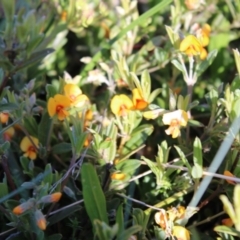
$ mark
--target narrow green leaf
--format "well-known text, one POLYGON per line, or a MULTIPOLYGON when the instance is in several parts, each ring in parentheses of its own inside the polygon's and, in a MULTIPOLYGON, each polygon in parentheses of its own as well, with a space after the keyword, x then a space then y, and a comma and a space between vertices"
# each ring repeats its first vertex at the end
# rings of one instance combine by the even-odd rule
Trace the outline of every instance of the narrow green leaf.
POLYGON ((123 148, 122 152, 122 155, 126 155, 134 149, 138 148, 139 147, 145 142, 147 138, 153 131, 153 126, 149 124, 145 124, 136 128, 131 135, 130 138, 123 148))
POLYGON ((106 205, 106 200, 103 192, 96 172, 92 164, 88 163, 85 163, 82 165, 81 176, 83 191, 83 195, 85 207, 89 217, 92 223, 93 226, 94 224, 94 220, 97 219, 101 221, 103 221, 108 224, 107 210, 106 205))
POLYGON ((194 166, 192 170, 192 174, 193 178, 198 179, 200 179, 201 178, 203 173, 202 164, 202 145, 200 139, 197 137, 196 136, 193 147, 193 158, 194 166))
POLYGON ((50 226, 68 217, 74 213, 75 212, 79 211, 82 208, 78 205, 75 205, 68 207, 55 214, 51 216, 47 219, 48 223, 48 226, 50 226))
POLYGON ((28 67, 33 66, 31 65, 35 64, 40 61, 48 55, 52 53, 53 51, 54 53, 54 49, 50 49, 49 47, 49 49, 45 49, 41 51, 33 53, 29 58, 24 60, 20 63, 14 68, 14 72, 16 72, 25 68, 28 67))
POLYGON ((119 234, 117 238, 117 240, 127 240, 134 234, 142 230, 142 227, 138 225, 135 225, 122 232, 119 232, 119 234))
POLYGON ((50 163, 45 166, 45 170, 43 174, 44 176, 42 182, 46 184, 48 183, 49 185, 49 187, 52 183, 53 177, 52 172, 52 168, 50 163))
POLYGON ((214 231, 221 233, 228 234, 234 236, 240 237, 240 233, 236 230, 233 228, 225 226, 216 226, 214 229, 214 231))
POLYGON ((196 70, 197 76, 199 76, 210 66, 217 55, 218 51, 216 50, 211 51, 208 55, 207 58, 207 59, 203 61, 198 65, 197 64, 196 70))
POLYGON ((116 169, 126 174, 128 174, 132 175, 135 171, 141 164, 141 161, 140 161, 136 159, 126 159, 121 161, 115 165, 116 169))
POLYGON ((50 136, 52 129, 53 120, 50 117, 48 113, 49 112, 45 112, 42 116, 42 118, 38 127, 38 138, 40 142, 43 146, 47 147, 48 141, 48 137, 50 136))
POLYGON ((181 159, 185 165, 188 169, 188 172, 191 173, 191 166, 188 161, 186 157, 185 156, 185 155, 181 149, 177 146, 174 146, 178 153, 181 159))
POLYGON ((61 142, 63 143, 59 143, 53 146, 52 148, 52 152, 56 154, 60 154, 70 152, 72 151, 72 147, 71 143, 61 142))
POLYGON ((180 71, 184 73, 184 71, 183 67, 178 60, 175 59, 170 62, 180 71))
POLYGON ((148 159, 143 156, 140 158, 145 161, 150 169, 151 169, 154 174, 155 174, 156 178, 156 182, 158 186, 162 184, 161 183, 163 175, 163 170, 162 168, 158 168, 157 164, 154 162, 148 159))
POLYGON ((116 216, 116 222, 118 225, 118 230, 119 232, 123 232, 124 230, 124 223, 123 210, 122 203, 118 208, 116 216))
POLYGON ((13 103, 7 103, 5 104, 0 104, 0 112, 5 111, 10 111, 18 109, 19 107, 17 104, 13 103))

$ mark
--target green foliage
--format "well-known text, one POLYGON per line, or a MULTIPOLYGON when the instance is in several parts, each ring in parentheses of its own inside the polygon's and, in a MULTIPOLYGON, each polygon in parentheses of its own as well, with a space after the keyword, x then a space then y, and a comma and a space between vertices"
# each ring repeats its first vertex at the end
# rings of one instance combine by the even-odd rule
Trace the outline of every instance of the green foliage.
POLYGON ((240 230, 239 203, 239 160, 240 138, 239 130, 240 78, 239 35, 240 1, 191 1, 151 0, 143 2, 134 0, 109 1, 71 0, 38 1, 22 0, 16 1, 2 0, 0 26, 0 162, 1 166, 0 183, 0 239, 73 239, 119 240, 178 239, 189 240, 188 229, 192 239, 238 239, 240 230))

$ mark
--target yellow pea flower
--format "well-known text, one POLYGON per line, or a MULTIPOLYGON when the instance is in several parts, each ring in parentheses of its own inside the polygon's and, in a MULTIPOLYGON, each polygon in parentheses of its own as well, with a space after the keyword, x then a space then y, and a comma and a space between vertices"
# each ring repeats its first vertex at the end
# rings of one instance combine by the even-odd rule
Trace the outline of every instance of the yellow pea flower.
POLYGON ((204 24, 202 28, 198 29, 197 34, 197 38, 200 40, 202 47, 206 47, 209 43, 210 39, 209 37, 210 35, 211 29, 210 25, 206 24, 204 24))
POLYGON ((64 120, 68 115, 69 117, 69 113, 67 110, 68 106, 69 108, 71 104, 71 102, 68 97, 67 97, 63 95, 58 94, 49 99, 47 109, 48 107, 48 112, 50 116, 51 117, 52 117, 57 114, 57 116, 60 121, 64 120))
POLYGON ((3 137, 5 141, 10 141, 14 135, 15 133, 15 129, 12 127, 8 128, 3 134, 3 137))
POLYGON ((148 102, 144 100, 144 99, 141 92, 138 88, 136 88, 132 90, 133 97, 133 101, 134 109, 137 110, 141 110, 145 109, 148 105, 148 102))
POLYGON ((167 215, 165 211, 166 210, 163 210, 158 212, 154 215, 155 222, 163 229, 166 229, 167 223, 167 215))
POLYGON ((199 55, 202 60, 207 57, 207 52, 203 47, 199 39, 193 35, 189 35, 183 39, 180 44, 180 51, 185 53, 186 55, 190 56, 194 56, 199 55))
POLYGON ((115 172, 111 174, 111 179, 114 180, 124 180, 126 176, 126 174, 118 172, 115 172))
POLYGON ((83 92, 81 90, 77 85, 73 84, 67 84, 64 86, 64 90, 65 96, 67 96, 68 97, 71 103, 71 106, 80 107, 84 106, 86 102, 89 102, 89 100, 87 96, 81 93, 83 92))
MULTIPOLYGON (((224 176, 231 177, 235 177, 230 171, 226 170, 224 172, 224 176)), ((236 182, 235 182, 231 180, 226 180, 226 182, 232 185, 236 185, 236 182)))
POLYGON ((180 128, 186 126, 188 121, 188 117, 187 113, 183 110, 176 110, 176 111, 164 114, 162 120, 165 126, 166 125, 170 125, 168 129, 166 130, 165 131, 167 135, 172 135, 172 138, 178 138, 176 137, 180 136, 180 128))
POLYGON ((0 115, 0 120, 2 124, 4 124, 8 122, 9 118, 9 114, 7 113, 1 112, 0 115))
POLYGON ((29 137, 25 136, 22 140, 20 144, 20 147, 23 152, 25 152, 24 155, 26 157, 30 158, 31 160, 35 160, 37 156, 37 149, 34 147, 36 146, 38 147, 39 141, 37 138, 30 136, 31 140, 32 140, 32 142, 31 142, 29 138, 29 137), (33 141, 33 144, 34 142, 35 146, 32 144, 33 141))
POLYGON ((234 226, 233 225, 233 220, 232 222, 231 218, 224 218, 226 219, 222 219, 222 221, 221 221, 223 225, 230 227, 234 226))
POLYGON ((116 95, 112 98, 110 106, 111 109, 114 114, 120 116, 126 116, 129 111, 133 109, 133 103, 129 97, 123 94, 119 95, 116 95))
POLYGON ((202 0, 185 0, 185 4, 188 9, 190 10, 194 10, 198 8, 199 8, 200 4, 201 4, 202 0))
POLYGON ((178 240, 190 240, 190 232, 185 228, 181 226, 175 226, 173 227, 173 231, 172 235, 176 237, 177 239, 178 240))

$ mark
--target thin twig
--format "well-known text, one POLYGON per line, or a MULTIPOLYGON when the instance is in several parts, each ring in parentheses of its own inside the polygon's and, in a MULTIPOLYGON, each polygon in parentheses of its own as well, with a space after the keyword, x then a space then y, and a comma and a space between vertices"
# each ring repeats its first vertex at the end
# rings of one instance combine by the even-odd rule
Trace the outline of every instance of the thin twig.
POLYGON ((214 219, 225 214, 227 214, 223 211, 213 216, 209 217, 208 217, 202 221, 195 223, 189 226, 188 229, 193 228, 200 225, 210 222, 214 219))

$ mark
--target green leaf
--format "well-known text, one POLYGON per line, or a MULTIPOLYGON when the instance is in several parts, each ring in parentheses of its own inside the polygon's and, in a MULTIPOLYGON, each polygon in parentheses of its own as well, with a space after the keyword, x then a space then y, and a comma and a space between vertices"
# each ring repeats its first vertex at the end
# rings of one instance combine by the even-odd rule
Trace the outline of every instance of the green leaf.
POLYGON ((43 178, 42 182, 45 184, 47 184, 48 182, 49 186, 52 184, 53 177, 52 172, 52 168, 50 163, 45 166, 45 170, 43 174, 43 178))
POLYGON ((53 97, 58 93, 58 89, 56 89, 56 87, 50 84, 48 84, 46 85, 47 99, 50 99, 48 98, 53 97))
POLYGON ((217 50, 214 50, 210 52, 207 57, 206 60, 202 61, 198 66, 197 64, 196 70, 197 76, 199 76, 210 66, 217 55, 218 50, 217 52, 217 50))
POLYGON ((152 161, 148 159, 143 156, 140 158, 145 161, 150 169, 151 169, 154 174, 155 174, 156 178, 156 182, 158 186, 161 185, 162 180, 163 176, 163 169, 158 168, 158 167, 155 162, 152 161))
POLYGON ((184 71, 183 67, 178 60, 175 59, 170 62, 181 72, 184 73, 184 71))
POLYGON ((18 109, 19 107, 17 104, 13 103, 7 103, 5 104, 0 104, 0 112, 8 111, 12 111, 18 109))
POLYGON ((25 116, 24 119, 24 127, 25 127, 27 131, 31 136, 38 137, 37 133, 38 127, 38 125, 35 118, 32 116, 25 116))
POLYGON ((135 171, 141 164, 141 161, 136 159, 137 160, 133 159, 127 159, 123 160, 119 162, 115 165, 116 169, 126 174, 128 174, 132 175, 135 171))
POLYGON ((106 200, 103 192, 96 172, 92 164, 88 163, 85 163, 82 165, 81 176, 83 191, 83 197, 86 210, 90 219, 92 223, 93 226, 94 224, 94 220, 97 219, 101 221, 103 221, 108 224, 107 210, 106 205, 106 200))
POLYGON ((236 230, 233 228, 225 226, 218 226, 214 228, 214 231, 221 233, 228 234, 234 236, 240 237, 240 232, 236 230))
POLYGON ((61 142, 63 143, 59 143, 53 146, 52 148, 52 152, 56 154, 60 154, 70 152, 72 151, 72 147, 71 143, 61 142))
POLYGON ((138 225, 135 225, 122 232, 119 232, 118 237, 117 235, 117 240, 127 240, 134 234, 142 230, 142 227, 138 225))
POLYGON ((202 164, 202 145, 200 139, 197 137, 196 137, 194 142, 193 157, 194 167, 192 169, 192 174, 193 178, 198 179, 200 179, 201 178, 203 173, 202 164))
POLYGON ((38 129, 38 137, 39 141, 43 146, 47 147, 48 141, 49 140, 48 138, 51 134, 53 121, 50 117, 48 113, 49 112, 45 112, 44 114, 43 112, 42 118, 39 124, 38 129))
POLYGON ((48 222, 48 226, 50 226, 56 223, 61 221, 61 220, 66 218, 73 214, 75 212, 79 211, 81 209, 80 205, 74 205, 63 209, 59 212, 58 212, 55 214, 51 216, 47 219, 48 222))
POLYGON ((177 146, 174 146, 178 153, 182 161, 188 169, 188 172, 191 173, 191 166, 188 161, 186 157, 185 156, 185 155, 181 149, 177 146))
POLYGON ((142 226, 142 234, 140 235, 144 236, 145 235, 145 231, 147 230, 148 221, 149 221, 150 214, 145 213, 143 210, 137 208, 133 208, 133 215, 132 213, 133 217, 134 225, 138 225, 142 226))
POLYGON ((111 240, 115 237, 118 232, 118 225, 116 224, 113 225, 113 227, 108 226, 105 222, 97 220, 94 220, 94 224, 95 234, 96 234, 98 238, 96 239, 103 240, 111 240))
POLYGON ((144 70, 141 76, 141 88, 143 91, 143 95, 144 99, 148 99, 150 95, 151 91, 151 80, 149 72, 146 70, 144 70))
POLYGON ((123 209, 122 204, 118 207, 116 217, 116 222, 118 225, 118 232, 123 232, 124 230, 124 224, 123 209))
POLYGON ((156 89, 155 89, 150 95, 148 99, 147 98, 148 103, 152 103, 161 92, 163 90, 160 88, 156 89))
POLYGON ((227 197, 228 196, 223 195, 219 195, 221 196, 219 197, 223 204, 224 211, 228 214, 231 219, 232 219, 233 223, 236 223, 237 219, 236 221, 237 217, 236 219, 236 214, 233 207, 231 203, 227 197))
POLYGON ((24 60, 15 67, 13 71, 16 72, 25 68, 28 67, 33 66, 31 65, 35 64, 40 61, 48 55, 52 53, 53 51, 54 53, 54 49, 52 49, 48 48, 50 49, 45 49, 41 51, 33 53, 29 58, 24 60))
POLYGON ((6 184, 7 183, 0 183, 0 187, 1 191, 0 192, 0 199, 8 194, 8 188, 6 184))
POLYGON ((135 129, 132 133, 129 140, 127 142, 124 146, 122 151, 121 153, 122 155, 126 155, 134 149, 138 148, 139 147, 145 142, 147 138, 153 131, 153 126, 149 124, 143 124, 135 129))

